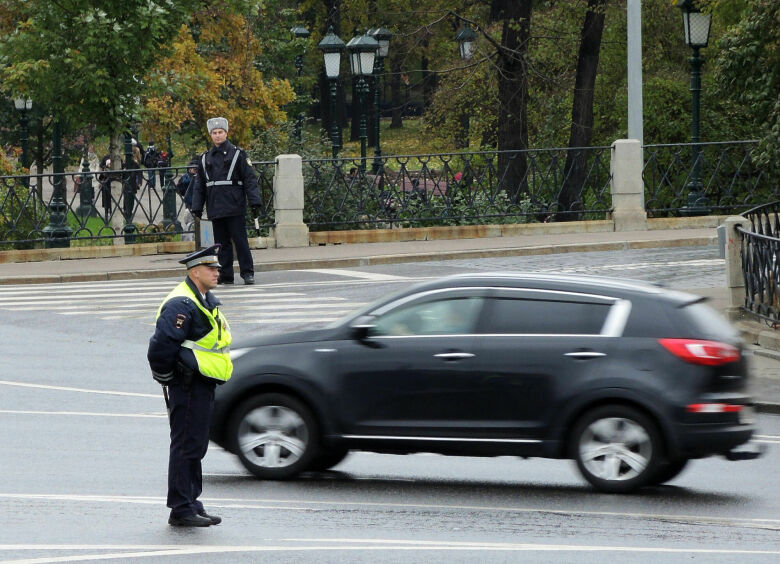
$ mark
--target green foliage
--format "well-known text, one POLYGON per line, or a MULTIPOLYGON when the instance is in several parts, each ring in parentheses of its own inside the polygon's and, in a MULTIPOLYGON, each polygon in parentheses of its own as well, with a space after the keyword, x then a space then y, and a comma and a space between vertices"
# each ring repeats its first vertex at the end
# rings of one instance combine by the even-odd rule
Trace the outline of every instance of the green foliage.
POLYGON ((151 62, 165 54, 167 44, 175 31, 201 2, 194 0, 180 0, 175 2, 164 0, 71 0, 65 2, 52 2, 48 0, 27 0, 15 15, 17 24, 14 32, 0 39, 0 58, 4 63, 0 73, 3 90, 8 93, 25 93, 58 117, 76 127, 94 123, 110 131, 124 126, 135 111, 138 97, 143 94, 144 86, 139 80, 151 62))
POLYGON ((717 94, 731 100, 741 108, 742 117, 762 141, 757 159, 761 164, 772 167, 776 171, 780 170, 780 94, 780 4, 775 0, 752 0, 739 23, 728 30, 717 46, 721 49, 716 61, 717 94))
MULTIPOLYGON (((4 182, 0 183, 0 241, 9 241, 41 238, 42 233, 38 230, 40 226, 45 224, 44 218, 48 211, 33 195, 24 182, 24 177, 5 177, 4 182)), ((33 243, 20 242, 0 245, 0 250, 17 249, 30 249, 37 245, 33 243)))

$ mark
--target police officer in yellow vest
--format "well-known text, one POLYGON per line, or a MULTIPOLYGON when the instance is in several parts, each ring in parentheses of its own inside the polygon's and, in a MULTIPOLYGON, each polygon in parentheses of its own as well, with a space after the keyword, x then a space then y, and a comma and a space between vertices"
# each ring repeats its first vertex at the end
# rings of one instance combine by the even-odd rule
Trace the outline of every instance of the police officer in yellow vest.
POLYGON ((171 443, 169 457, 167 506, 171 508, 169 524, 174 526, 204 527, 221 523, 221 518, 207 513, 198 498, 202 490, 201 462, 207 451, 215 386, 228 380, 233 372, 228 348, 232 340, 228 323, 219 309, 220 301, 209 291, 217 286, 219 264, 217 256, 219 245, 190 254, 181 261, 187 268, 187 277, 167 295, 158 309, 155 334, 150 339, 147 357, 155 380, 162 384, 169 413, 171 443))

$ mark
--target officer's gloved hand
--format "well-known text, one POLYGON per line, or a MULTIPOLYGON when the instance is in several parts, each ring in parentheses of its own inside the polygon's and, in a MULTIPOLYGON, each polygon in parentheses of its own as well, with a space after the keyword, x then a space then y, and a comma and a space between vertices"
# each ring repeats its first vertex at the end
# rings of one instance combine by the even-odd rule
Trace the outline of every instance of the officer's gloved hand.
POLYGON ((202 218, 202 211, 191 211, 192 215, 197 218, 200 219, 202 218))
POLYGON ((251 206, 252 216, 253 217, 259 217, 261 211, 261 207, 256 205, 255 206, 251 206))

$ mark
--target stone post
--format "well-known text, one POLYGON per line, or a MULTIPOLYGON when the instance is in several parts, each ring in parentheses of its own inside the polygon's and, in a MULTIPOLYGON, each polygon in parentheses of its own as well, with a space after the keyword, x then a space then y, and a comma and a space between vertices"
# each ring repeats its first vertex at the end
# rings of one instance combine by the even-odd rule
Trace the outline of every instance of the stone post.
POLYGON ((750 221, 742 216, 730 216, 724 221, 725 233, 725 261, 726 281, 729 302, 725 313, 730 319, 735 320, 743 317, 740 307, 745 305, 745 286, 742 268, 741 247, 742 239, 740 234, 735 230, 738 225, 744 230, 750 230, 750 221))
POLYGON ((276 247, 304 247, 309 245, 309 235, 308 227, 303 222, 304 186, 302 170, 302 159, 300 155, 291 154, 277 156, 273 182, 275 221, 275 225, 273 230, 276 247))
POLYGON ((614 141, 611 147, 611 160, 610 164, 612 205, 613 209, 612 217, 615 231, 638 231, 647 229, 647 216, 644 206, 644 186, 642 177, 643 161, 641 142, 635 139, 623 139, 614 141))

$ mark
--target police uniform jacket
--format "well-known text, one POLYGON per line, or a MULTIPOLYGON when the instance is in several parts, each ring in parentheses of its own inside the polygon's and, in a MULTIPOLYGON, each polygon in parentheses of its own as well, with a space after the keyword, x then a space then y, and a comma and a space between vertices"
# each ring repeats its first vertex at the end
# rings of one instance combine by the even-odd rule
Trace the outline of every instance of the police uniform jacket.
MULTIPOLYGON (((150 340, 147 356, 151 368, 154 374, 161 375, 174 375, 178 360, 197 374, 198 366, 192 350, 181 347, 181 343, 186 340, 197 341, 210 332, 212 328, 206 316, 189 297, 173 297, 165 303, 156 322, 156 330, 150 340)), ((222 303, 209 291, 205 295, 205 301, 201 296, 198 289, 188 276, 186 282, 202 305, 210 311, 222 303)))
POLYGON ((250 206, 260 206, 262 203, 258 189, 257 178, 245 151, 226 140, 222 145, 213 147, 198 158, 198 170, 193 186, 192 212, 196 215, 202 212, 205 204, 207 215, 210 220, 222 218, 245 215, 247 208, 247 198, 250 206), (240 152, 230 178, 227 177, 236 152, 240 152), (220 184, 208 186, 209 182, 230 180, 230 184, 220 184))

